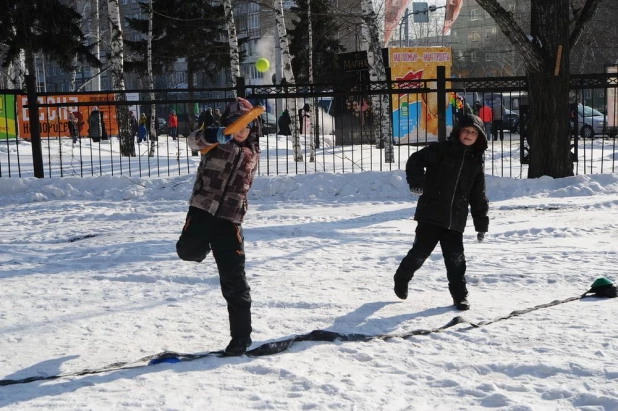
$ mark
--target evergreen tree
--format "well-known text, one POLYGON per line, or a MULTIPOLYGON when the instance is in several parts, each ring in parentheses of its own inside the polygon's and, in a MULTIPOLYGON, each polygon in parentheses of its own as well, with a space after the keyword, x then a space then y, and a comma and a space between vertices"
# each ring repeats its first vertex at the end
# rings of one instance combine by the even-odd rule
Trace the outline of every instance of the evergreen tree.
MULTIPOLYGON (((334 56, 343 51, 343 47, 336 38, 340 24, 330 12, 329 0, 311 0, 311 5, 313 37, 313 51, 314 83, 321 83, 333 82, 335 78, 334 56)), ((296 0, 296 6, 292 7, 292 14, 297 16, 299 20, 295 21, 294 28, 288 31, 291 37, 290 52, 293 57, 292 66, 297 83, 307 83, 309 78, 309 66, 308 29, 308 0, 296 0)))
POLYGON ((75 56, 93 66, 100 67, 101 63, 90 51, 91 47, 85 44, 85 37, 80 27, 81 15, 72 8, 63 4, 60 0, 47 0, 11 1, 3 0, 0 4, 0 45, 3 52, 3 66, 5 67, 20 56, 21 51, 25 52, 26 62, 26 67, 31 75, 35 73, 34 57, 38 52, 44 54, 66 71, 71 71, 75 60, 75 56))
MULTIPOLYGON (((188 83, 188 89, 194 88, 193 75, 198 72, 203 72, 211 78, 222 69, 230 69, 230 55, 223 6, 213 6, 211 0, 153 0, 153 34, 152 47, 153 69, 156 73, 161 73, 163 68, 170 69, 179 58, 186 58, 188 83)), ((128 63, 126 69, 146 73, 146 36, 148 32, 148 19, 127 18, 128 26, 144 34, 144 40, 138 41, 126 41, 128 48, 145 58, 137 62, 128 63)), ((144 14, 148 15, 148 3, 142 3, 144 14)))

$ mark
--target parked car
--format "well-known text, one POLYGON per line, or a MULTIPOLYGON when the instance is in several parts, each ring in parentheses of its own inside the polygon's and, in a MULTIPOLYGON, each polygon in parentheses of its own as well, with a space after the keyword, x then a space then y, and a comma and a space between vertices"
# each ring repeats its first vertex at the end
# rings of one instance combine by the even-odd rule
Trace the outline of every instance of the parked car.
POLYGON ((520 133, 520 118, 518 114, 506 108, 503 118, 503 125, 504 129, 508 130, 515 133, 520 133))
POLYGON ((157 117, 157 128, 158 134, 163 134, 167 133, 167 127, 166 125, 167 123, 165 119, 161 117, 157 117))
POLYGON ((582 138, 592 138, 596 135, 608 135, 613 138, 618 134, 618 127, 608 127, 607 116, 591 107, 578 104, 578 122, 579 132, 582 138))

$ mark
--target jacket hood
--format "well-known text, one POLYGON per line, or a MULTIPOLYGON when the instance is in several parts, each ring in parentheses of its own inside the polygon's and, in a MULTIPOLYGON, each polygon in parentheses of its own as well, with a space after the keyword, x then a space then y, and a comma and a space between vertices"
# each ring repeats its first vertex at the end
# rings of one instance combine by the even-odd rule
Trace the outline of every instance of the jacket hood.
POLYGON ((479 135, 475 143, 472 147, 478 152, 483 153, 487 148, 487 136, 484 125, 483 121, 477 116, 470 114, 468 114, 461 119, 456 127, 454 127, 449 137, 450 141, 451 140, 460 142, 459 138, 460 134, 462 128, 472 126, 476 128, 479 132, 479 135))

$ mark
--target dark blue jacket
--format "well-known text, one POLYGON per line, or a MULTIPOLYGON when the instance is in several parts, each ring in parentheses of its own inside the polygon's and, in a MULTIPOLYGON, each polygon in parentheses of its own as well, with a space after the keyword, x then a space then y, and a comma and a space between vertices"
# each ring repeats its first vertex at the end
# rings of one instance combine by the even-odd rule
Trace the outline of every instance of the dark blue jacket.
POLYGON ((446 141, 432 144, 411 155, 406 165, 406 177, 410 188, 422 188, 424 193, 419 198, 414 220, 437 225, 464 233, 469 209, 470 206, 476 232, 487 232, 489 221, 487 216, 488 210, 488 200, 485 193, 485 178, 483 168, 483 153, 486 146, 484 135, 479 135, 478 141, 479 145, 467 147, 460 143, 458 137, 452 136, 446 141))

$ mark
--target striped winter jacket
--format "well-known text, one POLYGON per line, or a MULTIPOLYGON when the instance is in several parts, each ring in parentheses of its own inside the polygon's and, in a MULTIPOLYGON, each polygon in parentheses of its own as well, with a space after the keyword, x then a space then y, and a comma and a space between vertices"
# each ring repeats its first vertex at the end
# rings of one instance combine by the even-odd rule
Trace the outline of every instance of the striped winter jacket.
POLYGON ((228 220, 238 224, 242 223, 245 214, 248 208, 247 194, 256 175, 259 158, 259 149, 255 140, 250 137, 244 142, 239 144, 234 140, 224 144, 212 143, 207 140, 204 130, 197 130, 188 136, 188 145, 194 150, 208 151, 203 155, 198 170, 189 205, 202 209, 216 217, 228 220))

